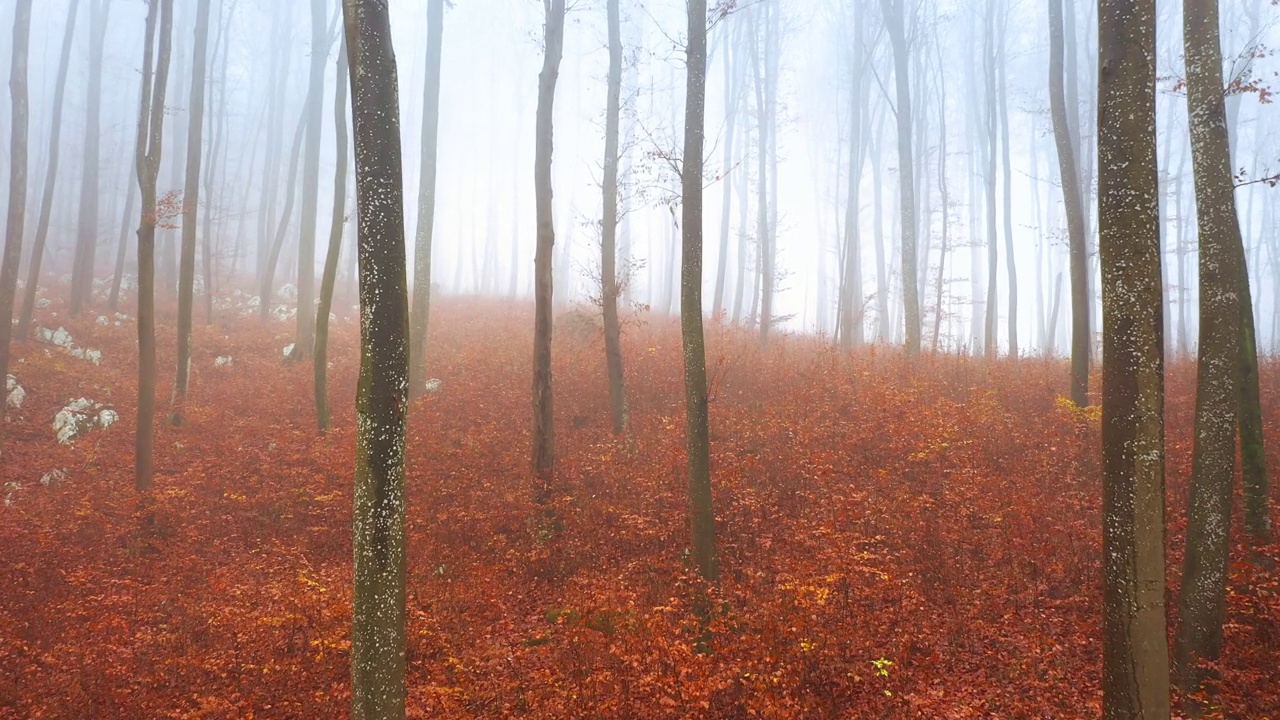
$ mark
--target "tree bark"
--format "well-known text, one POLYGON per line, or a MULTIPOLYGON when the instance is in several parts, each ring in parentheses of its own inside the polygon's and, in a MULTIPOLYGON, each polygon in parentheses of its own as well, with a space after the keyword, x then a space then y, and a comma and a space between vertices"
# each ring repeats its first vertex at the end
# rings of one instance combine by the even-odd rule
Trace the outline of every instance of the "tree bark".
POLYGON ((1192 470, 1176 657, 1183 694, 1206 690, 1210 675, 1200 663, 1217 661, 1221 652, 1225 611, 1230 518, 1240 396, 1241 317, 1248 312, 1241 304, 1242 243, 1235 203, 1224 99, 1217 0, 1186 0, 1183 7, 1188 109, 1199 234, 1199 297, 1200 309, 1197 386, 1192 470))
POLYGON ((535 256, 535 316, 533 389, 533 434, 532 467, 544 493, 548 489, 555 462, 551 354, 553 299, 553 256, 555 236, 552 196, 552 163, 554 99, 563 47, 565 0, 545 0, 544 63, 540 73, 535 138, 535 197, 537 228, 537 244, 535 256))
POLYGON ((1072 317, 1071 364, 1071 399, 1079 407, 1088 405, 1088 391, 1090 351, 1088 268, 1085 243, 1084 212, 1080 181, 1077 172, 1075 149, 1072 145, 1066 98, 1064 92, 1062 10, 1062 0, 1049 0, 1050 32, 1050 50, 1049 81, 1051 112, 1068 228, 1072 317))
MULTIPOLYGON (((618 308, 619 289, 617 280, 616 251, 618 220, 618 179, 622 60, 621 26, 619 0, 607 0, 607 10, 609 61, 606 112, 603 194, 601 292, 606 362, 613 429, 616 434, 623 434, 627 431, 628 419, 618 308)), ((727 222, 722 230, 721 270, 723 270, 724 253, 727 248, 727 222)), ((726 167, 728 163, 730 150, 726 150, 726 167)), ((728 136, 732 137, 732 119, 728 136)), ((722 290, 723 271, 719 275, 722 290)), ((726 201, 725 214, 729 210, 726 201)))
POLYGON ((80 0, 71 0, 68 7, 64 36, 54 94, 48 163, 35 239, 28 266, 27 283, 24 293, 24 300, 15 335, 21 340, 27 337, 32 319, 42 261, 46 245, 60 156, 62 117, 69 64, 80 0))
MULTIPOLYGON (((1099 214, 1104 326, 1103 349, 1103 718, 1155 720, 1170 718, 1168 649, 1165 617, 1163 315, 1156 141, 1155 0, 1102 0, 1099 11, 1099 214)), ((1060 0, 1051 0, 1051 16, 1060 16, 1060 0)))
POLYGON ((426 353, 431 289, 431 260, 435 210, 440 83, 442 58, 444 0, 429 0, 427 7, 427 54, 423 101, 423 116, 421 160, 419 177, 418 216, 416 232, 410 345, 410 397, 421 396, 426 379, 426 353))
POLYGON ((163 127, 173 32, 173 0, 150 0, 147 21, 136 154, 136 167, 142 202, 138 239, 138 297, 137 319, 139 347, 137 422, 135 441, 135 484, 139 492, 149 491, 153 483, 153 460, 156 377, 156 353, 154 307, 155 279, 155 239, 157 220, 157 183, 163 146, 163 127), (159 23, 158 51, 154 48, 157 18, 159 23), (153 52, 155 57, 154 72, 152 64, 153 52))
POLYGON ((687 466, 689 477, 689 508, 693 563, 705 582, 716 583, 720 577, 713 505, 709 445, 708 389, 702 308, 703 174, 703 157, 705 138, 706 44, 707 0, 688 0, 687 76, 682 174, 682 223, 681 322, 685 386, 687 466))
POLYGON ((327 394, 327 359, 329 320, 333 299, 344 228, 349 154, 346 116, 347 110, 348 62, 345 38, 340 41, 339 54, 337 63, 334 114, 336 146, 335 151, 336 162, 334 182, 333 210, 329 238, 317 312, 315 350, 313 360, 314 387, 318 429, 323 433, 331 427, 331 416, 327 394))
POLYGON ((193 322, 196 239, 199 209, 204 111, 207 80, 208 29, 211 4, 210 0, 198 0, 192 78, 190 86, 190 99, 185 187, 183 201, 182 238, 179 273, 177 334, 177 363, 172 401, 171 423, 176 426, 183 423, 184 406, 189 387, 193 322))
POLYGON ((396 62, 392 42, 389 8, 385 0, 343 0, 350 71, 355 142, 361 320, 361 362, 357 396, 357 426, 354 513, 354 579, 352 653, 352 720, 404 720, 406 693, 404 474, 408 376, 408 311, 401 146, 396 62))
POLYGON ((87 86, 85 140, 83 153, 84 169, 82 176, 77 238, 74 257, 69 311, 73 316, 79 314, 91 301, 94 264, 98 233, 100 142, 100 123, 102 92, 102 71, 109 0, 90 0, 89 78, 87 86))
POLYGON ((921 328, 917 274, 916 202, 914 186, 914 166, 912 156, 912 104, 910 78, 908 77, 909 51, 905 29, 903 0, 880 0, 887 30, 892 46, 895 70, 897 141, 900 189, 901 251, 906 353, 911 357, 918 356, 921 346, 921 328))
MULTIPOLYGON (((10 361, 10 350, 12 327, 11 321, 23 240, 27 192, 29 115, 28 77, 32 0, 17 0, 14 13, 12 52, 10 69, 11 127, 8 211, 5 242, 0 267, 0 378, 7 377, 10 361)), ((0 441, 4 440, 3 426, 7 405, 0 409, 0 441)))

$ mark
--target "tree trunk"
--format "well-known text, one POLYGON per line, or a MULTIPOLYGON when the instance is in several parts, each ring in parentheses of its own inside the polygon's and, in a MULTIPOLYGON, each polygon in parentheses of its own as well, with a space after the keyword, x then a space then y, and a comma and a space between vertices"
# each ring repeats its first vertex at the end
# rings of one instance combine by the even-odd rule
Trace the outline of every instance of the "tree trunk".
POLYGON ((554 436, 551 355, 553 296, 552 266, 555 236, 552 197, 552 152, 554 99, 563 47, 565 0, 547 0, 544 34, 545 49, 543 66, 540 74, 535 137, 535 198, 537 221, 537 244, 535 258, 535 323, 533 389, 533 432, 532 469, 541 484, 541 492, 547 492, 554 467, 554 436))
POLYGON ((135 483, 139 492, 149 491, 153 483, 153 460, 156 375, 156 353, 154 307, 155 279, 155 239, 157 220, 157 184, 163 145, 163 127, 173 32, 173 0, 150 0, 146 23, 146 33, 136 153, 136 167, 142 202, 138 239, 138 297, 137 320, 139 344, 137 423, 135 442, 135 483), (157 14, 159 23, 159 49, 155 51, 157 14), (152 62, 155 53, 154 77, 152 62))
POLYGON ((210 0, 198 0, 192 77, 190 88, 190 101, 182 227, 182 239, 179 274, 177 335, 177 363, 172 401, 172 425, 181 425, 190 376, 193 317, 196 239, 199 207, 204 109, 205 103, 209 16, 211 5, 210 0))
POLYGON ((315 252, 317 229, 321 139, 323 132, 323 104, 326 66, 329 48, 329 40, 325 25, 325 0, 311 0, 311 58, 309 88, 306 107, 307 125, 303 167, 302 207, 301 211, 298 260, 296 337, 290 359, 296 361, 310 357, 313 351, 315 327, 314 303, 315 289, 315 252))
POLYGON ((901 259, 905 324, 905 340, 907 356, 919 355, 921 344, 921 327, 917 278, 916 225, 916 202, 914 186, 911 133, 912 125, 912 104, 910 80, 908 76, 909 50, 904 25, 904 0, 880 0, 887 30, 892 44, 895 72, 897 139, 900 188, 901 246, 901 259))
POLYGON ((1015 358, 1019 357, 1018 318, 1018 288, 1016 259, 1014 253, 1012 214, 1012 180, 1008 102, 1007 28, 1009 7, 1005 5, 999 21, 1000 27, 997 39, 996 67, 999 74, 998 99, 1001 133, 1001 146, 1003 181, 1003 227, 1005 238, 1005 250, 1008 285, 1008 322, 1009 356, 1015 358))
POLYGON ((1245 312, 1239 293, 1243 270, 1240 229, 1236 211, 1223 94, 1217 0, 1186 0, 1184 7, 1184 44, 1187 73, 1187 97, 1199 236, 1199 296, 1200 310, 1197 384, 1192 477, 1189 500, 1176 659, 1184 695, 1204 690, 1209 674, 1201 662, 1214 662, 1220 657, 1223 635, 1233 478, 1236 458, 1236 434, 1240 396, 1240 319, 1245 312))
MULTIPOLYGON (((606 362, 609 388, 609 399, 614 432, 621 435, 627 431, 627 411, 618 309, 618 289, 616 265, 616 247, 618 220, 618 189, 619 135, 621 103, 622 46, 619 0, 608 0, 607 9, 609 60, 606 115, 603 190, 601 293, 606 362)), ((723 289, 724 254, 727 249, 727 219, 723 225, 719 280, 723 289)), ((726 175, 732 144, 730 139, 726 153, 726 175)), ((728 214, 727 189, 729 184, 725 180, 726 200, 724 214, 728 214)), ((730 120, 729 138, 732 138, 732 120, 730 120)))
POLYGON ((270 248, 265 267, 261 269, 260 288, 260 302, 259 311, 261 320, 265 322, 269 316, 274 292, 274 277, 292 213, 297 187, 296 180, 308 118, 305 110, 300 115, 292 145, 285 192, 285 203, 279 221, 275 237, 270 248))
POLYGON ((732 185, 728 180, 734 166, 734 142, 736 138, 737 111, 741 101, 741 61, 735 62, 736 47, 741 33, 741 24, 734 23, 733 30, 727 30, 724 49, 725 131, 725 143, 723 159, 723 171, 720 180, 722 184, 722 198, 719 253, 718 252, 715 292, 713 300, 713 314, 719 316, 725 306, 725 291, 728 262, 732 192, 732 185))
POLYGON ((864 22, 861 3, 854 3, 853 8, 853 41, 849 127, 850 131, 849 160, 844 228, 844 256, 840 286, 839 319, 840 346, 846 352, 864 343, 864 294, 862 280, 860 214, 860 189, 863 166, 867 150, 867 139, 864 132, 866 121, 866 105, 868 85, 864 78, 863 65, 865 56, 864 41, 864 22))
POLYGON ((55 87, 48 164, 34 243, 29 262, 27 280, 22 308, 15 336, 21 340, 27 337, 32 319, 42 260, 45 249, 50 221, 58 168, 61 144, 60 140, 65 91, 71 51, 80 0, 70 0, 55 87))
POLYGON ((336 161, 332 219, 316 319, 316 336, 313 362, 315 399, 318 429, 323 433, 331 427, 331 416, 327 395, 327 357, 329 320, 333 299, 344 228, 349 154, 346 115, 347 111, 348 65, 346 42, 344 37, 340 42, 337 66, 334 112, 336 146, 335 153, 336 161))
POLYGON ((426 378, 426 344, 431 290, 431 261, 436 195, 437 154, 443 27, 444 0, 429 0, 427 7, 427 54, 423 101, 423 119, 418 201, 418 215, 415 242, 412 312, 410 340, 410 397, 419 397, 422 393, 426 378))
POLYGON ((985 199, 986 203, 987 293, 985 307, 984 336, 984 355, 989 360, 995 360, 998 350, 998 332, 997 328, 998 306, 998 244, 997 189, 998 115, 997 111, 995 26, 997 1, 989 0, 984 21, 984 36, 983 55, 985 115, 984 176, 986 187, 985 199))
MULTIPOLYGON (((27 190, 29 117, 28 72, 32 0, 17 0, 14 13, 12 56, 10 69, 11 131, 8 213, 3 257, 0 261, 0 378, 7 377, 10 361, 10 350, 12 327, 11 321, 23 240, 27 190)), ((3 441, 3 426, 7 405, 0 409, 0 441, 3 441)))
POLYGON ((1079 407, 1088 405, 1088 390, 1090 350, 1088 267, 1085 243, 1084 211, 1077 171, 1075 150, 1072 146, 1067 104, 1064 90, 1062 12, 1062 0, 1050 0, 1050 57, 1049 76, 1051 113, 1068 226, 1072 317, 1071 368, 1071 399, 1079 407))
POLYGON ((102 92, 102 72, 109 0, 90 0, 89 78, 87 88, 85 138, 83 153, 84 169, 82 176, 77 238, 74 255, 69 312, 74 316, 79 314, 91 301, 94 264, 98 231, 100 143, 100 123, 102 92))
POLYGON ((708 390, 702 308, 703 174, 706 72, 706 0, 688 0, 687 80, 682 171, 682 222, 681 321, 685 387, 687 468, 689 475, 689 508, 693 562, 701 577, 708 583, 719 582, 719 565, 712 498, 709 444, 708 390))
MULTIPOLYGON (((1103 0, 1099 12, 1099 49, 1103 72, 1099 81, 1099 218, 1104 327, 1102 404, 1103 410, 1103 718, 1119 720, 1170 718, 1168 650, 1165 618, 1163 315, 1155 119, 1155 0, 1103 0)), ((1061 16, 1060 0, 1051 0, 1051 18, 1061 16)))
POLYGON ((405 716, 406 614, 405 583, 404 474, 408 376, 408 312, 401 147, 396 62, 391 42, 390 14, 385 0, 343 0, 355 136, 361 336, 361 361, 358 387, 354 514, 354 575, 352 657, 352 720, 402 720, 405 716))

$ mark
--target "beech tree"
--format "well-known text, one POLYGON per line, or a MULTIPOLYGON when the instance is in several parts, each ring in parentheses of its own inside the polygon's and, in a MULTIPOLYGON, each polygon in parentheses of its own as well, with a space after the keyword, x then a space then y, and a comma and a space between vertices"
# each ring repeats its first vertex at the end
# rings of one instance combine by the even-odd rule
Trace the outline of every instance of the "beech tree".
POLYGON ((627 410, 625 394, 618 308, 617 253, 619 136, 622 70, 622 49, 619 0, 607 0, 607 11, 609 63, 607 87, 603 191, 603 215, 601 225, 601 294, 606 362, 609 390, 609 399, 614 432, 620 434, 627 431, 627 410))
POLYGON ((689 478, 689 512, 693 563, 704 580, 712 584, 719 581, 719 563, 713 506, 709 441, 709 411, 702 301, 703 185, 707 51, 707 0, 687 0, 688 30, 686 53, 687 70, 683 156, 681 169, 682 191, 681 309, 680 313, 684 368, 686 419, 686 461, 689 478))
MULTIPOLYGON (((11 102, 9 198, 5 241, 0 266, 0 378, 7 377, 9 367, 13 307, 23 240, 27 189, 29 115, 28 70, 32 0, 17 0, 14 13, 13 35, 9 85, 11 102)), ((3 426, 7 404, 0 411, 0 441, 3 441, 3 426)))
POLYGON ((412 398, 422 394, 426 378, 426 346, 431 290, 431 261, 436 199, 436 180, 440 85, 443 37, 444 0, 429 0, 427 7, 428 36, 427 41, 427 57, 423 99, 423 120, 418 202, 418 219, 415 240, 414 271, 410 348, 410 390, 412 398))
MULTIPOLYGON (((1099 6, 1099 60, 1101 68, 1098 96, 1099 219, 1103 304, 1102 456, 1103 467, 1103 718, 1163 720, 1170 717, 1168 652, 1165 613, 1164 428, 1163 307, 1160 244, 1159 187, 1156 165, 1155 50, 1155 0, 1103 0, 1099 6)), ((1051 18, 1061 12, 1060 0, 1051 0, 1051 18)))
POLYGON ((552 157, 554 98, 563 48, 565 0, 544 0, 545 17, 544 36, 544 62, 539 77, 535 143, 535 201, 537 221, 537 242, 535 258, 535 315, 533 393, 533 434, 532 467, 545 492, 554 466, 555 443, 554 436, 551 357, 553 281, 552 267, 555 236, 552 196, 552 157))
POLYGON ((921 329, 917 271, 916 206, 912 134, 912 96, 909 72, 909 47, 905 27, 903 0, 880 0, 886 30, 891 42, 895 77, 895 106, 899 187, 899 198, 901 225, 901 260, 905 325, 906 353, 911 356, 918 355, 921 347, 921 329))
POLYGON ((1088 387, 1090 359, 1090 343, 1088 269, 1085 239, 1085 214, 1068 110, 1064 80, 1063 0, 1049 0, 1050 55, 1049 66, 1049 85, 1051 113, 1063 195, 1065 204, 1069 243, 1070 275, 1072 310, 1071 359, 1071 399, 1078 407, 1088 405, 1088 387))
POLYGON ((135 484, 139 491, 149 491, 153 483, 153 459, 156 376, 155 309, 155 241, 157 221, 157 181, 162 153, 166 93, 172 47, 173 0, 149 0, 146 24, 141 96, 135 162, 142 203, 138 236, 138 280, 137 319, 139 348, 138 395, 135 446, 135 484))
POLYGON ((335 151, 336 160, 332 217, 325 264, 323 272, 316 318, 316 337, 313 361, 314 386, 318 428, 322 432, 329 430, 331 420, 327 392, 327 382, 329 319, 332 307, 345 221, 345 208, 347 189, 348 164, 347 93, 348 58, 345 36, 340 42, 337 65, 334 113, 336 146, 335 151))
POLYGON ((1199 237, 1199 331, 1193 460, 1179 617, 1181 622, 1176 645, 1176 661, 1184 696, 1200 691, 1209 676, 1201 662, 1216 662, 1222 650, 1233 479, 1236 463, 1236 435, 1240 414, 1240 330, 1242 313, 1241 283, 1244 276, 1241 232, 1236 207, 1223 89, 1217 0, 1184 0, 1183 31, 1186 66, 1187 101, 1199 237))
POLYGON ((99 216, 99 179, 101 135, 100 124, 102 97, 102 70, 109 4, 109 0, 90 0, 90 33, 86 106, 86 118, 83 157, 84 171, 82 175, 77 236, 71 284, 70 313, 74 315, 82 311, 91 301, 99 216))
POLYGON ((26 339, 31 324, 43 257, 45 250, 50 222, 61 149, 61 129, 68 70, 80 0, 71 0, 68 5, 67 17, 54 94, 51 124, 48 163, 35 238, 28 264, 27 282, 16 334, 19 339, 26 339))
POLYGON ((403 180, 396 67, 388 6, 385 0, 343 0, 355 143, 361 350, 358 390, 354 512, 354 574, 352 656, 352 720, 399 720, 405 718, 406 606, 404 463, 408 385, 408 306, 404 225, 403 180))
POLYGON ((185 185, 183 200, 182 234, 179 268, 177 340, 177 363, 172 403, 171 423, 181 425, 190 376, 193 318, 196 241, 199 210, 204 110, 206 90, 207 54, 211 0, 198 0, 192 77, 191 81, 185 185))
POLYGON ((307 120, 302 182, 302 195, 298 260, 297 331, 290 360, 301 360, 310 357, 313 351, 315 316, 313 312, 313 300, 315 296, 315 250, 317 229, 320 162, 320 149, 323 121, 324 78, 332 32, 325 32, 325 0, 311 0, 311 45, 309 90, 305 110, 307 120))

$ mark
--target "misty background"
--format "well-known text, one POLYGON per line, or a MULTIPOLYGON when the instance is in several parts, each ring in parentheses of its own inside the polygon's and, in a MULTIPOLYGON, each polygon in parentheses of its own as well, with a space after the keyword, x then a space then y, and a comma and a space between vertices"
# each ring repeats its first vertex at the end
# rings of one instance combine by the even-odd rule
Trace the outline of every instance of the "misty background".
MULTIPOLYGON (((877 1, 757 0, 745 2, 711 26, 708 80, 704 288, 706 312, 750 325, 760 305, 759 237, 762 226, 778 251, 774 321, 791 332, 834 333, 843 257, 851 216, 860 238, 861 322, 867 341, 900 342, 903 327, 892 57, 877 1), (850 215, 850 161, 858 155, 856 209, 850 215), (759 223, 763 128, 765 224, 759 223), (849 145, 856 111, 865 143, 849 145)), ((1049 112, 1047 3, 1018 0, 922 0, 908 4, 924 343, 951 350, 982 352, 990 286, 995 285, 997 343, 1008 352, 1011 289, 1016 289, 1018 353, 1066 353, 1070 318, 1065 216, 1049 112), (988 205, 991 151, 997 153, 994 216, 988 205), (988 271, 991 228, 997 241, 997 272, 988 271)), ((543 7, 537 0, 458 0, 445 14, 433 283, 445 293, 531 296, 535 239, 533 166, 537 76, 541 66, 543 7)), ((291 152, 306 96, 309 58, 327 52, 318 218, 323 228, 331 211, 334 153, 332 106, 338 48, 338 3, 329 2, 333 43, 312 48, 307 4, 267 0, 222 0, 214 4, 204 138, 207 177, 200 203, 210 219, 213 291, 254 290, 286 203, 291 152)), ((73 40, 51 225, 43 270, 45 281, 71 273, 77 235, 86 222, 96 238, 93 276, 111 278, 120 241, 129 242, 125 273, 133 273, 136 218, 123 215, 128 193, 138 193, 133 161, 146 3, 136 0, 81 0, 73 40), (102 72, 97 223, 80 218, 89 78, 102 72), (92 62, 90 5, 107 7, 102 64, 92 62)), ((685 6, 677 0, 623 2, 622 222, 619 231, 620 266, 631 268, 624 299, 659 313, 677 313, 679 161, 683 116, 685 6)), ((1275 230, 1280 190, 1258 180, 1280 173, 1272 83, 1277 83, 1280 8, 1262 0, 1224 0, 1220 14, 1238 203, 1252 283, 1259 345, 1272 353, 1280 343, 1280 249, 1275 230)), ((588 303, 597 295, 607 53, 604 2, 581 0, 570 6, 555 106, 555 290, 557 303, 588 303)), ((1180 2, 1158 3, 1159 145, 1168 349, 1193 352, 1196 334, 1196 223, 1183 78, 1180 2)), ((23 279, 46 172, 55 80, 70 0, 41 0, 36 6, 31 38, 30 186, 23 279)), ((426 2, 392 2, 394 41, 398 57, 408 236, 414 236, 426 42, 426 2)), ((159 191, 162 196, 182 189, 196 3, 178 0, 159 191)), ((1068 106, 1081 148, 1094 147, 1097 52, 1095 4, 1067 1, 1068 106)), ((176 297, 178 229, 166 228, 156 240, 160 299, 176 297)), ((292 205, 274 287, 296 283, 300 197, 292 205)), ((1086 194, 1095 340, 1099 337, 1095 201, 1086 194)), ((354 224, 349 217, 339 276, 352 303, 354 224)), ((12 37, 0 32, 0 74, 8 78, 12 37)), ((9 95, 0 92, 0 137, 9 136, 9 95)), ((1082 182, 1091 189, 1097 162, 1081 151, 1082 182)), ((0 5, 0 28, 12 23, 13 3, 0 5)), ((315 275, 324 263, 324 242, 317 242, 315 275)), ((8 162, 0 164, 0 184, 8 186, 8 162)))

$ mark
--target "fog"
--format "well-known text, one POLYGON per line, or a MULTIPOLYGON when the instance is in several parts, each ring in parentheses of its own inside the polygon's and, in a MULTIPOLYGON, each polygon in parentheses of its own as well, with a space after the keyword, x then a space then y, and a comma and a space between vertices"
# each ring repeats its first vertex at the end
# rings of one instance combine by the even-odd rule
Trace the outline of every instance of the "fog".
MULTIPOLYGON (((776 237, 775 324, 793 332, 835 334, 848 218, 857 222, 862 298, 856 305, 866 341, 901 342, 903 308, 892 56, 877 2, 862 3, 855 33, 854 3, 831 0, 769 0, 741 4, 711 27, 708 81, 704 289, 707 312, 752 325, 760 307, 758 232, 760 117, 777 132, 766 146, 767 233, 776 237), (864 117, 857 207, 849 216, 850 120, 854 108, 864 117), (865 69, 858 88, 851 79, 856 58, 865 69)), ((1003 353, 1010 349, 1010 259, 1016 271, 1018 353, 1065 353, 1069 344, 1070 305, 1065 222, 1049 106, 1047 12, 1043 3, 1012 0, 910 3, 907 21, 911 61, 921 312, 926 346, 936 340, 941 349, 982 352, 990 284, 994 283, 996 339, 1003 353), (989 137, 1006 138, 1009 163, 996 162, 994 216, 987 207, 989 137), (988 237, 996 238, 996 273, 988 271, 988 237), (992 87, 998 93, 992 137, 987 99, 992 87)), ((445 15, 433 284, 448 294, 531 295, 535 238, 533 176, 534 122, 544 8, 534 0, 454 2, 445 15)), ((311 44, 306 3, 224 0, 214 3, 204 141, 206 176, 200 211, 210 216, 213 290, 255 289, 285 203, 291 145, 305 101, 311 44)), ((120 238, 132 239, 136 219, 122 216, 128 193, 137 191, 133 159, 146 2, 83 0, 75 27, 44 281, 72 273, 77 234, 89 223, 94 239, 93 278, 111 279, 120 238), (97 218, 81 218, 87 84, 98 71, 103 83, 97 218), (105 47, 100 67, 91 62, 90 5, 106 7, 105 47)), ((624 298, 659 313, 675 313, 678 305, 678 174, 684 86, 684 4, 628 0, 621 9, 624 46, 620 266, 633 268, 624 298)), ((571 3, 554 120, 555 293, 558 304, 582 303, 597 295, 607 47, 603 2, 571 3)), ((1169 351, 1191 353, 1196 337, 1195 208, 1184 95, 1180 3, 1160 1, 1158 122, 1169 351)), ((1255 0, 1226 0, 1220 11, 1226 76, 1235 80, 1227 107, 1238 181, 1257 180, 1280 172, 1271 87, 1280 64, 1271 49, 1280 45, 1275 6, 1255 0)), ((1266 182, 1241 186, 1237 198, 1252 279, 1260 347, 1273 351, 1280 340, 1280 256, 1275 230, 1278 194, 1266 182)), ((26 224, 34 226, 46 173, 55 81, 69 1, 41 0, 35 10, 31 41, 30 186, 26 224)), ((426 31, 425 2, 391 4, 399 74, 406 198, 417 198, 426 31)), ((182 193, 195 2, 177 2, 159 193, 182 193)), ((1097 65, 1095 8, 1090 2, 1068 2, 1068 103, 1082 148, 1093 148, 1097 65)), ((319 186, 319 227, 327 227, 334 163, 332 104, 338 43, 328 46, 319 186)), ((300 198, 293 205, 273 285, 296 284, 300 198)), ((157 240, 159 292, 175 294, 179 229, 169 228, 157 240)), ((1095 342, 1099 336, 1096 201, 1085 198, 1095 342)), ((353 283, 354 223, 348 222, 339 282, 353 283)), ((1080 151, 1082 185, 1093 190, 1093 152, 1080 151)), ((12 37, 0 32, 0 74, 8 78, 12 37)), ((0 137, 9 137, 9 95, 0 93, 0 137)), ((0 8, 0 27, 10 27, 14 4, 0 8)), ((33 232, 29 226, 21 276, 26 277, 33 232)), ((410 201, 406 219, 410 239, 418 216, 410 201)), ((317 275, 325 259, 322 237, 315 252, 317 275)), ((9 163, 2 164, 0 184, 7 187, 9 163)))

